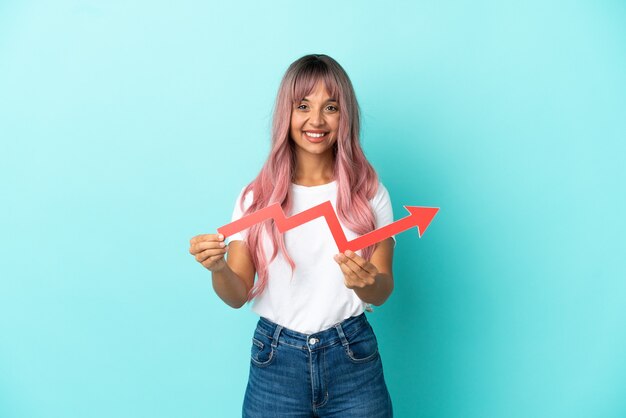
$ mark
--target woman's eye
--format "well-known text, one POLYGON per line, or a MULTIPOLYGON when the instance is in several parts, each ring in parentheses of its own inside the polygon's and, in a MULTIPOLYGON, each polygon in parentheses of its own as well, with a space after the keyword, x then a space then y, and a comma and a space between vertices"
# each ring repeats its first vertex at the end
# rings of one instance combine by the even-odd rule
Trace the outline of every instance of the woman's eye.
MULTIPOLYGON (((336 106, 330 105, 325 108, 329 111, 334 112, 338 111, 338 109, 336 106)), ((309 107, 305 104, 301 104, 297 106, 297 109, 304 110, 305 110, 309 107)))

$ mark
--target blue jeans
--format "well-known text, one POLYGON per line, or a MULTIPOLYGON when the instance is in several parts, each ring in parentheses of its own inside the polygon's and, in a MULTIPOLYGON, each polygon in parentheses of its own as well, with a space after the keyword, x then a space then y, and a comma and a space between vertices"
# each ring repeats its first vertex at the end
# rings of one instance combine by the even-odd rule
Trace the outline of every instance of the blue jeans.
POLYGON ((392 417, 392 404, 384 378, 382 364, 375 335, 365 314, 347 319, 331 328, 309 335, 300 333, 280 326, 262 317, 258 321, 252 341, 250 372, 243 405, 243 417, 255 418, 266 417, 335 417, 348 418, 353 417, 382 418, 392 417))

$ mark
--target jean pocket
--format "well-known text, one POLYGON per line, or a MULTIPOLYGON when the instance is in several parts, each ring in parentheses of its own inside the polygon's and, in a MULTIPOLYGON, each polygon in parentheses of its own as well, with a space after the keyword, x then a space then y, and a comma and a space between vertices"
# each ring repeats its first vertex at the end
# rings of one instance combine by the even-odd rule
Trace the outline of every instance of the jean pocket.
POLYGON ((275 357, 275 351, 274 347, 272 347, 270 338, 256 331, 252 339, 251 355, 251 359, 252 363, 259 367, 265 367, 272 363, 275 357))
POLYGON ((368 323, 367 325, 358 330, 355 334, 347 338, 348 344, 345 348, 346 353, 350 361, 354 363, 365 363, 374 360, 378 355, 378 345, 377 340, 371 327, 368 323))

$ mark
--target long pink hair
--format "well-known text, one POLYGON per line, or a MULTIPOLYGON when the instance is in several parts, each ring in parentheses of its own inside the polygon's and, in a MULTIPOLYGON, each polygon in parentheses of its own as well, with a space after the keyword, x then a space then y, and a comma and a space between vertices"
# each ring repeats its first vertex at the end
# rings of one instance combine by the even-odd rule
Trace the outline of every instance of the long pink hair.
MULTIPOLYGON (((374 169, 367 160, 360 145, 360 112, 352 84, 345 70, 333 59, 326 55, 312 54, 301 57, 289 66, 280 84, 274 108, 270 154, 257 177, 245 188, 239 205, 244 210, 243 201, 247 192, 252 191, 253 201, 244 214, 252 213, 278 201, 288 216, 292 205, 291 184, 294 179, 296 160, 293 141, 290 137, 290 122, 293 105, 312 92, 318 81, 322 80, 329 94, 337 99, 340 116, 337 141, 334 146, 334 178, 337 182, 338 193, 336 205, 339 219, 356 234, 362 235, 373 230, 375 226, 374 215, 369 203, 376 193, 379 180, 374 169)), ((279 248, 293 271, 296 267, 285 246, 284 240, 273 221, 269 220, 249 228, 245 241, 249 249, 259 278, 248 295, 248 301, 262 293, 268 281, 268 265, 275 259, 279 248), (261 239, 263 230, 267 233, 273 247, 270 261, 266 258, 261 239)), ((362 256, 369 260, 375 247, 371 246, 362 250, 362 256)))

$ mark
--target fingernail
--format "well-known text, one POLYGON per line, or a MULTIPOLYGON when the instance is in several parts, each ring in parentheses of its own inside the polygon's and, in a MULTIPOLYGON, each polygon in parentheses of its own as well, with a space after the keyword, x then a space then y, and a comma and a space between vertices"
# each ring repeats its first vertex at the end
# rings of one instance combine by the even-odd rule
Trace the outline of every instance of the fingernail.
POLYGON ((225 237, 221 234, 218 235, 219 240, 223 240, 224 238, 225 237))
POLYGON ((224 247, 227 245, 223 242, 220 242, 219 246, 220 244, 220 247, 224 247))
POLYGON ((346 256, 352 256, 354 253, 350 250, 346 250, 345 253, 346 256))

